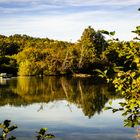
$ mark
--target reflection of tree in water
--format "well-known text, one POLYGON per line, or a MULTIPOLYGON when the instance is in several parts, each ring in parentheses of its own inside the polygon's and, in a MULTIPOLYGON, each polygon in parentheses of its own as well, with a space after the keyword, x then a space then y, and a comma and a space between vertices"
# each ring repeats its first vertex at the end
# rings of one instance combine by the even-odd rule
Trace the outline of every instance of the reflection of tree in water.
POLYGON ((2 106, 8 104, 15 106, 29 105, 30 104, 37 103, 41 103, 40 109, 37 110, 39 111, 43 109, 43 103, 47 103, 62 100, 67 100, 68 102, 68 107, 70 106, 69 103, 73 103, 83 110, 84 114, 89 117, 93 116, 96 113, 100 113, 102 110, 106 102, 110 99, 116 98, 113 92, 109 92, 109 88, 107 86, 103 85, 95 85, 93 81, 93 79, 88 78, 82 78, 84 79, 79 78, 75 78, 55 77, 47 77, 43 79, 41 79, 33 77, 31 78, 28 77, 24 78, 20 77, 16 79, 11 79, 8 83, 6 87, 1 86, 0 91, 0 96, 1 100, 0 105, 2 106))
POLYGON ((82 89, 83 86, 80 80, 78 83, 79 90, 81 95, 81 99, 80 104, 82 108, 85 115, 90 117, 94 115, 97 111, 99 114, 102 110, 102 109, 107 101, 108 101, 108 98, 101 92, 102 88, 95 88, 95 87, 91 89, 90 88, 88 89, 82 89))

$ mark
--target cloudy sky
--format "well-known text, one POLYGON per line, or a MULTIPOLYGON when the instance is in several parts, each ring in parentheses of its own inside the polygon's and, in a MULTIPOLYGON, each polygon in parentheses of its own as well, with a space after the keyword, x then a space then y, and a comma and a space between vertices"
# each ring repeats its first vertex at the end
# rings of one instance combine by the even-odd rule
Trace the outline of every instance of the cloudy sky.
POLYGON ((96 30, 101 29, 112 31, 116 30, 116 36, 122 40, 130 40, 134 35, 130 32, 138 25, 140 25, 140 12, 137 10, 140 6, 140 0, 0 0, 0 34, 6 35, 21 34, 25 34, 36 37, 46 37, 54 39, 71 41, 75 41, 79 39, 84 29, 90 25, 96 30))

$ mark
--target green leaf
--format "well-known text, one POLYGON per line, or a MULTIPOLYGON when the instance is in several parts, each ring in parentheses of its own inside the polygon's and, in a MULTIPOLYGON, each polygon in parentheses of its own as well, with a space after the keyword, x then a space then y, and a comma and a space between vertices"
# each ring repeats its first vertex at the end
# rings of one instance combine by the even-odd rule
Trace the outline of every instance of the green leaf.
POLYGON ((132 38, 135 40, 140 40, 140 38, 136 37, 132 38))
POLYGON ((124 110, 124 108, 119 108, 119 112, 120 111, 124 110))
POLYGON ((94 70, 100 74, 97 76, 104 78, 105 77, 105 73, 98 69, 94 70))
POLYGON ((115 31, 113 31, 109 33, 111 34, 109 35, 114 36, 115 35, 115 31))
POLYGON ((105 107, 104 110, 108 110, 113 108, 112 107, 105 107))
POLYGON ((109 104, 112 105, 112 101, 109 101, 109 104))
POLYGON ((103 34, 109 35, 109 32, 105 30, 101 30, 99 31, 103 34))
POLYGON ((13 129, 19 128, 15 125, 14 125, 10 127, 9 130, 10 131, 15 130, 13 129))
POLYGON ((0 124, 0 128, 4 128, 4 126, 1 122, 0 124))
POLYGON ((52 134, 48 134, 44 136, 46 137, 44 138, 51 139, 56 137, 52 134))
MULTIPOLYGON (((127 55, 126 58, 126 59, 130 59, 132 56, 131 55, 127 55)), ((126 60, 126 62, 127 62, 127 61, 126 60)))
POLYGON ((104 73, 107 74, 108 70, 105 70, 104 73))
POLYGON ((41 128, 39 132, 35 132, 41 135, 44 135, 47 130, 47 128, 41 128))
POLYGON ((119 103, 123 108, 126 104, 126 103, 121 102, 119 103))
POLYGON ((120 109, 113 109, 112 112, 114 113, 118 111, 120 109))
POLYGON ((137 26, 136 29, 139 30, 140 30, 140 26, 137 26))
POLYGON ((104 73, 100 70, 98 69, 94 70, 99 73, 103 74, 104 73))
POLYGON ((5 126, 8 127, 9 127, 9 126, 11 122, 10 120, 5 120, 4 123, 5 126))
POLYGON ((98 76, 102 78, 104 78, 104 75, 100 74, 98 76))
POLYGON ((132 31, 132 33, 138 33, 136 31, 132 31))

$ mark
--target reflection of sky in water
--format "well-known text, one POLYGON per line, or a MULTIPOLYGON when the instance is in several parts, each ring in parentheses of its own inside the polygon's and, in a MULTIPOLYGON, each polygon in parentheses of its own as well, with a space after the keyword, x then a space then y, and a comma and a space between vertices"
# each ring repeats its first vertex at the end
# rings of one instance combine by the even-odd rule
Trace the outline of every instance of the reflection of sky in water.
MULTIPOLYGON (((16 136, 21 138, 18 140, 35 139, 35 132, 40 129, 38 128, 44 127, 48 127, 50 132, 54 133, 56 135, 56 139, 59 140, 74 140, 72 139, 81 140, 97 140, 101 139, 106 140, 134 140, 135 129, 129 128, 124 128, 123 125, 123 119, 120 114, 121 113, 116 113, 112 115, 111 111, 104 111, 99 114, 95 114, 90 120, 87 116, 84 116, 82 110, 73 104, 68 103, 67 101, 63 100, 64 101, 59 101, 53 102, 46 104, 44 103, 34 104, 24 107, 15 107, 7 105, 3 107, 0 107, 0 115, 1 113, 0 120, 1 122, 6 119, 11 119, 13 124, 17 124, 19 128, 14 132, 16 136)), ((115 101, 116 105, 117 101, 115 101)))

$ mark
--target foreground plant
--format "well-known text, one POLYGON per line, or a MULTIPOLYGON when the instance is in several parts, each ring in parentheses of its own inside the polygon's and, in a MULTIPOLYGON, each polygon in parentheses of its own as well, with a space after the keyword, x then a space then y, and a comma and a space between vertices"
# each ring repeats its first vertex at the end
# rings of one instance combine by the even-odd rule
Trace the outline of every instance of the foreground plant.
POLYGON ((117 91, 121 91, 125 99, 125 101, 120 103, 121 107, 124 109, 123 116, 127 116, 128 117, 124 120, 125 122, 125 124, 123 125, 133 127, 139 125, 140 125, 140 77, 139 72, 135 71, 128 71, 126 72, 119 72, 117 76, 113 82, 117 91))
MULTIPOLYGON (((11 120, 6 120, 2 123, 0 123, 0 127, 2 130, 2 134, 0 136, 0 140, 16 140, 16 137, 14 136, 8 137, 8 136, 11 132, 12 131, 16 129, 17 127, 18 129, 17 125, 14 125, 10 126, 11 124, 11 120)), ((54 135, 50 133, 46 133, 46 131, 49 129, 45 128, 42 128, 38 131, 40 132, 35 132, 39 135, 36 136, 37 140, 44 140, 51 139, 55 137, 54 135)))
POLYGON ((121 92, 125 100, 124 101, 119 103, 120 104, 120 108, 114 108, 111 106, 104 108, 107 109, 112 109, 113 113, 117 112, 118 111, 123 111, 122 115, 125 116, 124 125, 125 126, 130 127, 139 126, 140 124, 140 75, 138 71, 131 71, 131 70, 126 72, 122 71, 118 72, 118 73, 114 80, 113 79, 113 83, 115 87, 117 92, 121 92))
POLYGON ((0 135, 0 140, 14 140, 17 138, 13 136, 12 136, 8 138, 8 135, 9 133, 17 128, 17 126, 15 125, 9 126, 11 125, 11 121, 10 120, 6 120, 2 123, 0 123, 0 128, 4 130, 2 130, 2 135, 0 135))
POLYGON ((35 132, 39 135, 35 136, 37 137, 37 140, 45 140, 55 138, 55 136, 54 135, 50 133, 46 133, 46 131, 49 129, 45 128, 41 128, 39 132, 35 132))

